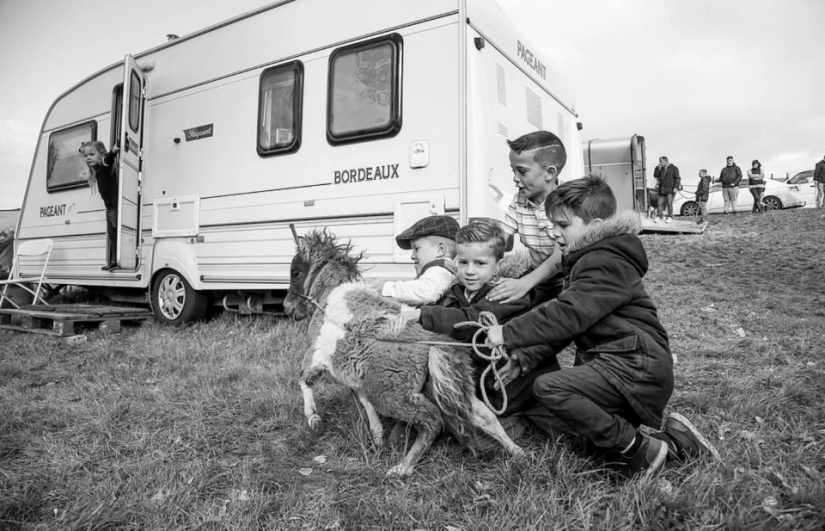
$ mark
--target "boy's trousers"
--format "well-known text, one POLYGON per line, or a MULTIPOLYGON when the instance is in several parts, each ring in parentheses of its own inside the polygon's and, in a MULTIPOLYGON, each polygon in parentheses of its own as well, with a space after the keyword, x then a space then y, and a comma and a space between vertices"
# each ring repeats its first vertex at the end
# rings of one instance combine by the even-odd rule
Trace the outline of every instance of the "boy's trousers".
POLYGON ((530 418, 542 429, 555 438, 574 440, 584 437, 587 442, 604 452, 609 453, 622 450, 629 446, 636 434, 636 429, 642 422, 622 394, 595 369, 586 364, 542 375, 534 382, 534 392, 539 403, 544 411, 530 411, 530 418))

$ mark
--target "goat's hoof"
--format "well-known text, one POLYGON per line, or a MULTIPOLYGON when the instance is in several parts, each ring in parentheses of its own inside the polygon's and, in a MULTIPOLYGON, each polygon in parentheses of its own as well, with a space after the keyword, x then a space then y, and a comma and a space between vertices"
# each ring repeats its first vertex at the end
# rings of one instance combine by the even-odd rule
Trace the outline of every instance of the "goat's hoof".
POLYGON ((322 420, 320 416, 316 414, 314 414, 307 418, 309 427, 314 433, 319 434, 324 431, 324 425, 322 420))
POLYGON ((397 478, 406 477, 412 474, 413 470, 413 467, 409 467, 402 464, 399 464, 389 469, 386 475, 387 478, 397 478))
POLYGON ((527 455, 525 451, 519 446, 514 444, 513 448, 509 449, 512 456, 518 458, 522 458, 526 456, 527 455))

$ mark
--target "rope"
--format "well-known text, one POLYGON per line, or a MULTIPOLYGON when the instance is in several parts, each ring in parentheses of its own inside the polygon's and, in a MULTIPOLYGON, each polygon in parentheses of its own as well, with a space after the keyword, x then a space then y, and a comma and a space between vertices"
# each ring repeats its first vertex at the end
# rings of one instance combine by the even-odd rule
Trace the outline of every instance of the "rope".
POLYGON ((502 359, 509 360, 509 356, 504 345, 497 345, 491 349, 490 355, 484 354, 478 347, 478 339, 479 335, 488 331, 490 327, 499 325, 494 314, 488 311, 480 312, 478 321, 469 321, 455 324, 455 328, 474 327, 478 328, 474 334, 472 340, 472 347, 475 353, 481 358, 489 362, 489 364, 482 373, 479 384, 485 404, 498 416, 502 414, 507 408, 508 403, 508 399, 504 384, 497 368, 497 362, 502 359), (502 406, 500 411, 493 407, 488 398, 486 388, 484 384, 487 375, 492 371, 502 393, 502 406))

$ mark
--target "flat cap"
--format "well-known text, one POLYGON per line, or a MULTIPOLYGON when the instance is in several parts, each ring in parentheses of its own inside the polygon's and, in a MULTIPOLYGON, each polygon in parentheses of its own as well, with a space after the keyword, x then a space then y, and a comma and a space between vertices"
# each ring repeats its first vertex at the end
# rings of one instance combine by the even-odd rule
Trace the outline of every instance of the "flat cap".
POLYGON ((396 238, 397 245, 402 249, 408 250, 411 249, 411 241, 426 236, 440 236, 454 240, 460 227, 457 221, 450 216, 442 215, 435 215, 422 218, 400 234, 396 238))

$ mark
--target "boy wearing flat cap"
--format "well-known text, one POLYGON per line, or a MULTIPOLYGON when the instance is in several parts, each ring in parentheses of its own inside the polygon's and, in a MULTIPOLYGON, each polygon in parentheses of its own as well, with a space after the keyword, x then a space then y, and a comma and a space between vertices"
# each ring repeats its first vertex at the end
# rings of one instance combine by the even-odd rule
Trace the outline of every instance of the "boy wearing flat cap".
POLYGON ((387 281, 380 290, 382 295, 416 305, 432 304, 439 300, 450 288, 455 280, 453 259, 456 253, 455 237, 459 229, 457 221, 449 216, 438 215, 422 218, 396 237, 396 242, 401 249, 410 250, 416 273, 416 279, 404 281, 387 281))

